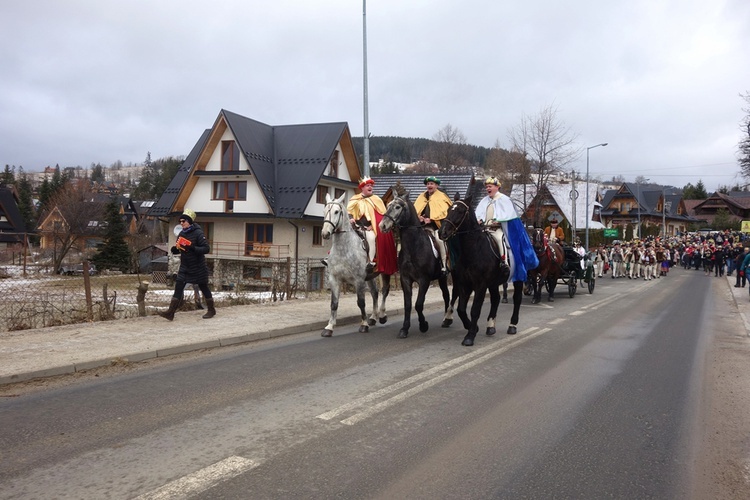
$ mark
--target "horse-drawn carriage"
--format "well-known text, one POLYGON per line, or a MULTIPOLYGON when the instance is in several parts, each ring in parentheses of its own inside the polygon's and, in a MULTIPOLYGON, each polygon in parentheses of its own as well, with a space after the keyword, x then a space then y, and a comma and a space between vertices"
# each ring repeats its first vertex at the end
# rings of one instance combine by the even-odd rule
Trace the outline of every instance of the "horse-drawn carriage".
POLYGON ((572 247, 564 246, 563 249, 565 258, 561 267, 561 272, 558 278, 558 284, 562 284, 568 286, 568 291, 570 298, 574 297, 580 282, 580 286, 587 286, 589 293, 593 294, 595 286, 594 260, 592 254, 588 254, 584 257, 580 256, 572 247))

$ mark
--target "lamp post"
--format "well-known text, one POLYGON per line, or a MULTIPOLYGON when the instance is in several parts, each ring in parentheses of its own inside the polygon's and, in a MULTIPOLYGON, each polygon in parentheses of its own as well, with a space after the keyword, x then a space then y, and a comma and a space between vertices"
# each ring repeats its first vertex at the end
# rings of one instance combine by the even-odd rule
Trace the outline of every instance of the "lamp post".
MULTIPOLYGON (((640 240, 642 239, 641 226, 641 222, 640 199, 640 180, 637 180, 637 194, 636 201, 638 213, 638 239, 640 240)), ((650 179, 644 179, 644 182, 649 182, 650 179)))
POLYGON ((599 147, 607 146, 609 143, 601 143, 596 145, 588 147, 586 151, 587 155, 586 166, 586 204, 585 227, 585 251, 588 252, 589 250, 589 220, 590 216, 589 205, 589 151, 594 148, 599 147))

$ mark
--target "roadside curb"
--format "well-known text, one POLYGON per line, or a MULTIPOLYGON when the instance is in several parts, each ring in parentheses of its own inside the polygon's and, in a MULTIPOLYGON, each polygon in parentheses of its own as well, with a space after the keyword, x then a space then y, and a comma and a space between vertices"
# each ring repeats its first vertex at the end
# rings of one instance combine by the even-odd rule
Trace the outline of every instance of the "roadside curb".
POLYGON ((750 322, 746 313, 741 306, 740 298, 745 295, 745 288, 740 288, 741 291, 736 293, 735 291, 733 282, 736 281, 731 277, 727 276, 727 282, 730 294, 741 318, 745 327, 746 335, 750 337, 750 322))
MULTIPOLYGON (((161 358, 208 349, 239 345, 261 340, 322 330, 327 324, 326 320, 261 332, 237 336, 221 337, 214 339, 188 343, 160 349, 129 353, 113 357, 104 358, 25 372, 21 372, 8 375, 0 376, 0 386, 29 381, 35 379, 46 378, 77 373, 103 367, 111 366, 121 363, 135 363, 157 358, 161 358)), ((337 318, 337 326, 348 325, 360 322, 360 315, 356 314, 337 318)), ((425 312, 434 312, 443 308, 442 299, 430 302, 426 301, 424 305, 425 312)), ((402 307, 388 311, 388 315, 403 318, 404 311, 403 304, 402 307)))

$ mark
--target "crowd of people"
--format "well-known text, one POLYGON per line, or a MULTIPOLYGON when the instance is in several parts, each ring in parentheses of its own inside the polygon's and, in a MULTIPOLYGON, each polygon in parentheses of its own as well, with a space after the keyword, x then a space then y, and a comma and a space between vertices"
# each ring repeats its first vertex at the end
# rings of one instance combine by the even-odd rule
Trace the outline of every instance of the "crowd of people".
POLYGON ((664 239, 651 236, 641 240, 637 238, 631 241, 615 241, 610 244, 600 245, 590 250, 598 277, 602 277, 609 272, 612 279, 621 278, 649 280, 667 276, 671 267, 680 266, 686 269, 702 270, 705 275, 719 277, 737 275, 736 287, 746 287, 745 275, 750 265, 750 236, 737 231, 724 230, 707 233, 689 233, 664 239))

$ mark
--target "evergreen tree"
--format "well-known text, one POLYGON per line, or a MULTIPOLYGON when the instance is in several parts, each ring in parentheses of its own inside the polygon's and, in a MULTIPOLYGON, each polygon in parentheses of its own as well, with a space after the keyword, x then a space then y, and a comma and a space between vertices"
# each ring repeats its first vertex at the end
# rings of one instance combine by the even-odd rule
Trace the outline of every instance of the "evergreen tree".
POLYGON ((40 206, 43 211, 48 208, 49 202, 53 195, 52 187, 46 176, 40 185, 38 194, 40 206))
POLYGON ((0 185, 5 185, 7 186, 15 184, 15 166, 11 167, 10 165, 6 164, 3 172, 0 176, 0 185))
POLYGON ((97 163, 98 164, 92 164, 92 168, 90 176, 91 181, 94 182, 103 183, 105 180, 104 168, 101 164, 97 163))
POLYGON ((31 183, 25 173, 23 173, 23 169, 20 169, 19 175, 18 188, 19 199, 18 206, 20 212, 27 232, 33 232, 36 228, 36 216, 33 201, 33 195, 31 183))
POLYGON ((121 207, 115 198, 105 206, 105 219, 107 226, 104 236, 104 243, 99 249, 92 259, 98 269, 115 269, 126 273, 130 268, 131 253, 125 238, 127 231, 125 223, 119 209, 121 207))
POLYGON ((699 179, 699 180, 695 187, 695 199, 704 199, 709 198, 702 180, 699 179))

